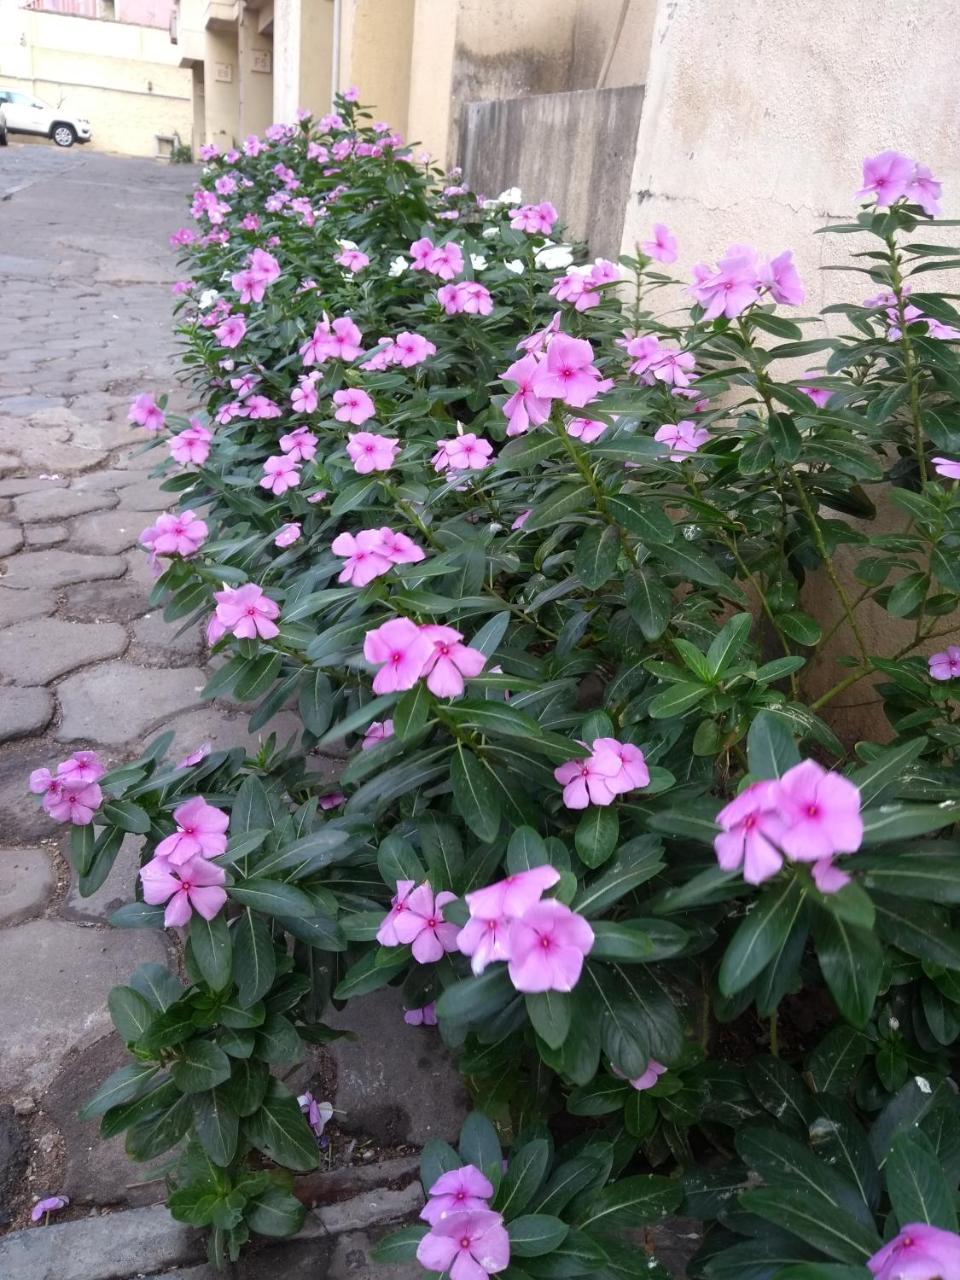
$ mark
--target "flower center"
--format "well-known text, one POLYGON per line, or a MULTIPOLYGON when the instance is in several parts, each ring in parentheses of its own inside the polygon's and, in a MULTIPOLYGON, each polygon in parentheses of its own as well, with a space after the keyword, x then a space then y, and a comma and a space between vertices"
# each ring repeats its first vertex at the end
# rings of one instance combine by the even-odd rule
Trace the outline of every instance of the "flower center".
POLYGON ((811 818, 816 818, 820 816, 820 809, 818 805, 812 802, 811 804, 807 805, 805 811, 807 816, 811 818))
POLYGON ((552 938, 546 935, 541 935, 539 942, 540 948, 545 952, 550 950, 552 946, 552 938))

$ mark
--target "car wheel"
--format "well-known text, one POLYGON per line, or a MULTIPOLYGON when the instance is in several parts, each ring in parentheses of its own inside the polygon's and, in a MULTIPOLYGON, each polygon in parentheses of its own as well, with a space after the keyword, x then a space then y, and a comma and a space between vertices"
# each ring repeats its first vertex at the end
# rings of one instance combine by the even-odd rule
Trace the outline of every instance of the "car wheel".
POLYGON ((4 147, 8 145, 8 136, 7 131, 3 131, 0 135, 0 147, 4 147))
POLYGON ((76 133, 72 126, 65 124, 60 124, 55 126, 52 132, 52 138, 57 146, 67 148, 73 146, 76 140, 76 133))

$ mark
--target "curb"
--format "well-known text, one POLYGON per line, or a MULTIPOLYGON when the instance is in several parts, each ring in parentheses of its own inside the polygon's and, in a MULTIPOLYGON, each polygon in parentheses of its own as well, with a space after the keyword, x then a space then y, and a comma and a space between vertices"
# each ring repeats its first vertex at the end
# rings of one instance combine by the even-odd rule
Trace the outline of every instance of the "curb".
MULTIPOLYGON (((0 1239, 0 1276, 18 1280, 125 1280, 129 1277, 163 1273, 177 1267, 200 1263, 205 1257, 204 1234, 172 1219, 163 1204, 145 1208, 121 1211, 40 1228, 27 1228, 0 1239)), ((309 1240, 385 1226, 418 1211, 424 1200, 419 1182, 412 1182, 401 1190, 379 1187, 336 1204, 327 1205, 309 1212, 302 1231, 290 1240, 309 1240)))

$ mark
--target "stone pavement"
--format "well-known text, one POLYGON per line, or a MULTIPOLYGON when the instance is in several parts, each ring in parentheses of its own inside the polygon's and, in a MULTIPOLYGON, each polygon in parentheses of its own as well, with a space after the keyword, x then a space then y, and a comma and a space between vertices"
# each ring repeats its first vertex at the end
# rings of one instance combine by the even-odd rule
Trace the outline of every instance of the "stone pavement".
MULTIPOLYGON (((151 579, 137 536, 169 502, 151 479, 125 415, 132 396, 176 389, 170 289, 176 267, 166 236, 183 221, 194 170, 151 162, 15 145, 0 151, 0 190, 19 187, 0 207, 0 812, 0 1229, 22 1227, 37 1196, 66 1193, 72 1202, 58 1231, 87 1229, 85 1215, 152 1204, 163 1197, 163 1184, 125 1158, 120 1141, 105 1143, 75 1113, 100 1080, 126 1058, 107 1017, 106 992, 144 961, 176 960, 172 935, 108 927, 108 914, 131 896, 138 863, 138 840, 128 839, 106 884, 85 900, 70 881, 67 828, 53 826, 26 791, 30 770, 52 765, 76 747, 94 747, 109 765, 132 757, 160 730, 173 727, 183 753, 206 740, 218 747, 253 742, 238 709, 199 700, 207 675, 199 634, 177 635, 147 603, 151 579)), ((371 1033, 365 1042, 339 1041, 342 1060, 323 1063, 325 1080, 341 1079, 333 1100, 346 1115, 343 1128, 388 1146, 456 1135, 463 1109, 460 1087, 449 1063, 431 1047, 383 1033, 384 1024, 404 1028, 393 993, 383 993, 351 1011, 346 1023, 371 1033)), ((358 1236, 326 1274, 366 1277, 366 1244, 358 1236)), ((21 1280, 45 1280, 44 1246, 35 1241, 21 1280)), ((100 1275, 92 1264, 76 1280, 100 1275)))

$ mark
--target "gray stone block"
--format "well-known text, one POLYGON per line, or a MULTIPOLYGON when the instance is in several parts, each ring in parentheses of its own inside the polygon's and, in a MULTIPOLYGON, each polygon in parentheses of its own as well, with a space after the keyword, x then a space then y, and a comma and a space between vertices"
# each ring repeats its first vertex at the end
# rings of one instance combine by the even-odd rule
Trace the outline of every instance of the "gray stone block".
POLYGON ((14 925, 42 908, 55 886, 56 881, 49 853, 40 847, 0 848, 0 925, 14 925))
POLYGON ((121 655, 127 645, 128 638, 124 627, 114 623, 90 625, 50 617, 17 624, 0 633, 0 675, 24 685, 44 684, 76 668, 121 655))
POLYGON ((142 668, 117 660, 67 677, 57 689, 63 715, 55 736, 62 742, 84 741, 117 744, 140 738, 151 727, 176 713, 200 702, 200 693, 205 682, 205 674, 196 667, 169 669, 142 668))
MULTIPOLYGON (((52 694, 41 686, 27 687, 1 686, 0 691, 0 742, 40 732, 46 727, 52 717, 54 704, 52 694)), ((0 631, 0 649, 6 636, 20 628, 12 626, 7 632, 0 631)))
POLYGON ((120 577, 127 567, 121 557, 90 555, 61 550, 23 551, 6 561, 5 586, 20 588, 59 588, 73 584, 120 577))

